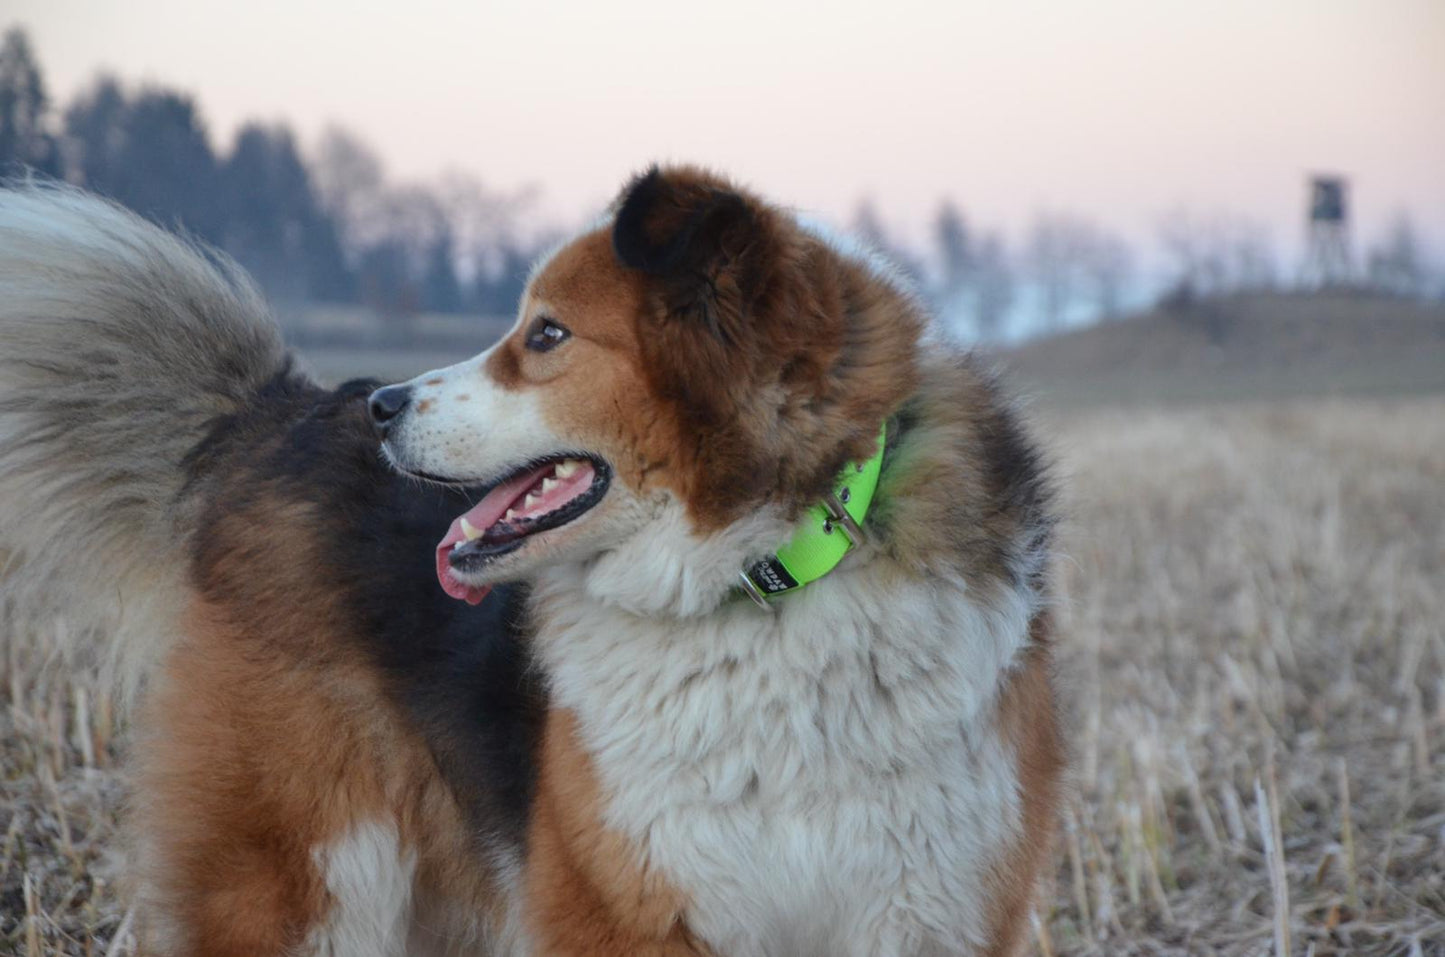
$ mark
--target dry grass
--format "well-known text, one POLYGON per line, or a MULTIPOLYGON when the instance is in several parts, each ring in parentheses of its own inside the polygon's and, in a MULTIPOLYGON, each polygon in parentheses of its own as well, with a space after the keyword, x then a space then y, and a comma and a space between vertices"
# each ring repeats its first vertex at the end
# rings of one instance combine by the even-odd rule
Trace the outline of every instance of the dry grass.
POLYGON ((1056 417, 1049 425, 1067 465, 1075 513, 1066 533, 1063 672, 1076 697, 1077 794, 1042 948, 1057 953, 1398 954, 1445 953, 1445 437, 1445 401, 1350 403, 1056 417))
MULTIPOLYGON (((1442 954, 1445 945, 1445 399, 1142 413, 1096 412, 1048 420, 1071 486, 1061 669, 1075 702, 1076 786, 1051 904, 1037 926, 1037 948, 1044 954, 1442 954)), ((123 796, 110 708, 81 663, 49 659, 44 646, 10 637, 0 658, 0 953, 131 954, 126 911, 118 896, 114 817, 123 796)))

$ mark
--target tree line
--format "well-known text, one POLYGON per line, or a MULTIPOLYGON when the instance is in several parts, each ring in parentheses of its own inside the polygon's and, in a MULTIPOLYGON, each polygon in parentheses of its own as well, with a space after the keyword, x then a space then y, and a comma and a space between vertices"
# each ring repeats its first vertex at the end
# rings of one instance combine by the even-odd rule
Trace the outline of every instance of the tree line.
MULTIPOLYGON (((246 123, 225 150, 216 148, 194 97, 159 85, 134 87, 101 75, 63 107, 52 103, 27 33, 16 26, 0 39, 0 173, 50 176, 99 192, 167 226, 179 226, 239 260, 277 302, 360 304, 389 319, 403 319, 421 312, 511 315, 533 258, 558 234, 524 227, 535 207, 535 191, 496 191, 471 174, 451 173, 427 183, 393 183, 374 150, 345 129, 330 128, 307 155, 285 123, 246 123)), ((1039 214, 1020 241, 1011 243, 1001 230, 976 227, 953 201, 941 201, 932 220, 928 244, 922 251, 892 237, 873 203, 865 200, 855 214, 852 231, 891 260, 959 334, 992 342, 1121 316, 1155 299, 1176 300, 1287 286, 1268 232, 1248 220, 1178 211, 1162 218, 1147 268, 1125 238, 1084 217, 1056 210, 1039 214)), ((1421 296, 1442 294, 1415 227, 1403 215, 1367 253, 1360 282, 1393 295, 1421 296)))
MULTIPOLYGON (((1300 275, 1283 267, 1267 228, 1249 218, 1176 209, 1158 220, 1156 242, 1144 258, 1120 235, 1078 214, 1047 210, 1036 215, 1021 241, 1011 245, 999 229, 973 229, 955 203, 942 201, 931 224, 930 250, 921 256, 889 234, 872 203, 865 201, 856 212, 852 230, 895 264, 958 332, 980 341, 996 341, 1021 335, 1054 333, 1073 325, 1118 320, 1155 304, 1171 306, 1243 293, 1281 291, 1299 287, 1300 275)), ((1445 298, 1445 278, 1429 258, 1426 245, 1411 219, 1401 212, 1367 250, 1347 283, 1348 288, 1412 299, 1445 298)))
POLYGON ((495 191, 467 174, 452 174, 433 184, 390 183, 376 153, 357 137, 339 128, 327 130, 313 155, 305 157, 287 125, 249 122, 238 130, 228 150, 216 150, 197 102, 189 94, 161 86, 132 87, 103 74, 62 107, 53 103, 26 32, 12 27, 0 41, 0 172, 7 176, 35 175, 63 180, 106 196, 164 225, 178 227, 237 258, 277 302, 362 304, 387 317, 406 317, 418 312, 511 314, 543 236, 523 232, 518 225, 533 196, 495 191))

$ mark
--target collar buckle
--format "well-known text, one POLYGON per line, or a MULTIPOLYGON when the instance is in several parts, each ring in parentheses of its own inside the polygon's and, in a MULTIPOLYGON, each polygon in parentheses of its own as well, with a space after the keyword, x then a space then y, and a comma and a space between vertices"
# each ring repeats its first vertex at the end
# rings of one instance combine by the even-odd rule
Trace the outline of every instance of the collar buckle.
POLYGON ((866 541, 866 536, 861 527, 847 510, 838 493, 830 492, 821 500, 827 514, 824 531, 830 535, 835 528, 840 528, 852 547, 858 547, 866 541))
POLYGON ((770 598, 796 591, 828 574, 852 551, 868 541, 860 522, 866 519, 878 484, 886 442, 886 423, 880 426, 875 451, 869 458, 845 468, 833 490, 810 507, 791 540, 773 554, 765 556, 740 572, 739 579, 742 591, 760 608, 772 609, 770 598), (847 510, 851 503, 858 515, 847 510))

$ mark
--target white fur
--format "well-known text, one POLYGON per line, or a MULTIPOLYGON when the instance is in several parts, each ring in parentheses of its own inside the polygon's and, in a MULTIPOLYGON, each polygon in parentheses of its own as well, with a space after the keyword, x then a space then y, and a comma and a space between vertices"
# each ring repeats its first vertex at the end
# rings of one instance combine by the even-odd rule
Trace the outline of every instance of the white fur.
MULTIPOLYGON (((635 615, 697 616, 714 611, 738 586, 740 571, 789 538, 793 531, 775 508, 765 508, 708 537, 694 534, 684 507, 668 493, 661 493, 649 502, 632 504, 630 511, 645 513, 645 519, 615 525, 641 530, 589 561, 583 581, 588 596, 635 615)), ((631 499, 631 490, 615 487, 608 495, 631 499)))
POLYGON ((408 383, 413 391, 410 408, 388 437, 384 448, 401 467, 455 480, 481 483, 498 478, 528 460, 569 450, 560 438, 552 434, 544 421, 537 389, 504 389, 492 379, 485 365, 497 346, 458 364, 419 375, 408 383))
POLYGON ((189 537, 194 532, 199 498, 183 463, 221 417, 244 408, 252 392, 283 369, 286 350, 261 296, 233 263, 165 232, 116 205, 67 187, 0 188, 0 616, 0 629, 12 633, 65 620, 68 651, 83 654, 102 648, 101 658, 129 700, 180 635, 180 619, 186 602, 189 537))
MULTIPOLYGON (((602 563, 553 568, 538 581, 539 648, 557 706, 573 709, 607 795, 606 824, 621 830, 692 903, 687 924, 717 952, 732 957, 759 955, 899 955, 972 953, 985 942, 985 875, 1019 825, 1016 760, 992 722, 998 685, 1025 641, 1035 599, 1025 591, 1007 593, 988 607, 975 602, 962 581, 918 581, 867 548, 853 555, 833 574, 764 612, 745 600, 731 600, 704 617, 639 616, 617 606, 615 595, 645 592, 676 548, 677 530, 649 525, 633 552, 658 558, 634 566, 635 579, 602 563)), ((704 604, 735 569, 730 553, 711 575, 666 588, 676 612, 704 604)))
POLYGON ((361 824, 338 842, 314 849, 312 858, 323 874, 332 905, 324 923, 312 932, 303 951, 307 957, 391 957, 405 953, 411 913, 411 897, 416 861, 414 852, 402 849, 396 829, 391 823, 371 822, 361 824))

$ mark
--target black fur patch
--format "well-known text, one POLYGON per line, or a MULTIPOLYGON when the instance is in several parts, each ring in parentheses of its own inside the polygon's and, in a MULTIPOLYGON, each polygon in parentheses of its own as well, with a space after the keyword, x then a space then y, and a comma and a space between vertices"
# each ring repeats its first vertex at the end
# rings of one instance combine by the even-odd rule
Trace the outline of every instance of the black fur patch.
POLYGON ((624 188, 617 210, 612 235, 614 249, 622 265, 656 275, 672 273, 681 261, 697 224, 697 213, 685 218, 680 227, 665 231, 654 220, 666 205, 676 206, 676 201, 658 166, 654 165, 624 188))
POLYGON ((614 251, 622 264, 658 279, 663 301, 670 317, 699 319, 716 335, 731 338, 721 312, 735 313, 749 305, 758 287, 759 220, 756 212, 746 197, 693 170, 662 170, 655 166, 633 180, 624 190, 617 204, 612 236, 614 251), (720 305, 721 298, 729 299, 729 306, 720 305))
MULTIPOLYGON (((978 434, 982 445, 984 473, 991 497, 999 503, 1002 510, 1016 517, 1024 534, 1014 545, 1019 554, 1009 555, 1011 568, 1028 567, 1027 555, 1044 555, 1049 549, 1057 522, 1054 510, 1055 494, 1052 479, 1044 457, 1011 405, 1004 397, 1006 390, 996 374, 971 354, 966 354, 961 367, 977 377, 994 398, 991 408, 979 425, 978 434)), ((1033 568, 1031 586, 1042 591, 1047 568, 1033 568)))
MULTIPOLYGON (((522 618, 525 593, 521 587, 500 587, 477 607, 447 597, 435 579, 434 548, 455 516, 466 510, 479 494, 422 484, 398 474, 385 465, 365 408, 366 398, 379 383, 357 380, 326 393, 294 375, 283 375, 265 388, 246 414, 219 423, 191 465, 211 464, 228 473, 212 491, 209 509, 269 511, 277 499, 308 503, 320 519, 305 530, 310 542, 320 542, 323 564, 316 571, 327 589, 340 590, 351 619, 344 638, 375 663, 399 709, 422 735, 482 845, 500 842, 522 846, 536 773, 536 753, 547 698, 529 663, 522 618)), ((295 540, 295 528, 277 538, 279 548, 295 540)), ((200 568, 207 564, 204 542, 196 554, 200 568)))
POLYGON ((728 253, 729 240, 737 242, 753 223, 753 215, 745 199, 738 193, 708 185, 673 182, 656 165, 626 186, 618 208, 613 230, 613 247, 623 265, 659 277, 700 271, 728 253))

